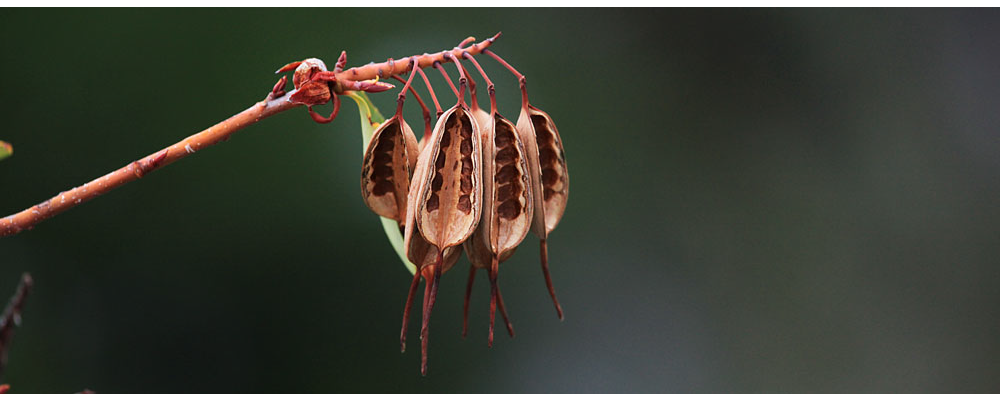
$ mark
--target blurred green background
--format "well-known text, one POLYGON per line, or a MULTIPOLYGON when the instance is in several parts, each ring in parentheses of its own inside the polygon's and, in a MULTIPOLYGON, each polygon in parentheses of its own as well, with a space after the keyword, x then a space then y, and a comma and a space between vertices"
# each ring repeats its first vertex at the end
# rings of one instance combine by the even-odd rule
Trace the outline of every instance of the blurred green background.
MULTIPOLYGON (((481 274, 474 293, 470 338, 459 338, 467 261, 445 276, 431 327, 430 376, 420 377, 418 346, 400 355, 397 336, 409 278, 359 194, 361 148, 356 106, 346 98, 341 116, 329 125, 314 124, 301 109, 270 118, 213 147, 0 243, 0 297, 12 293, 21 271, 31 271, 36 280, 2 380, 18 392, 355 392, 975 392, 1000 390, 1000 118, 1000 15, 996 10, 380 9, 5 9, 0 12, 1 139, 13 143, 16 155, 0 163, 0 214, 10 214, 126 164, 236 113, 264 96, 277 78, 272 71, 287 62, 315 55, 332 63, 344 48, 351 66, 453 47, 464 37, 505 33, 493 48, 528 76, 532 103, 552 114, 563 137, 573 185, 565 218, 549 239, 552 274, 567 320, 558 322, 539 270, 537 240, 531 235, 501 270, 501 282, 518 336, 486 347, 488 288, 481 274)), ((480 58, 498 87, 501 111, 514 119, 519 103, 515 80, 494 62, 480 58)), ((455 101, 438 73, 428 71, 446 108, 455 101)), ((390 114, 394 93, 372 96, 390 114)), ((409 121, 420 122, 415 103, 406 105, 409 121)))

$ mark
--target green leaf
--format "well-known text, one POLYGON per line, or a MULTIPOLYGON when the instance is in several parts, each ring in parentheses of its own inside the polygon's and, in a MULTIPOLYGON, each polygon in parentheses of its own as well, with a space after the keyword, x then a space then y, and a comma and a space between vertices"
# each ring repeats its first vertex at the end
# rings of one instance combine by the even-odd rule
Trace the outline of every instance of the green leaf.
POLYGON ((9 143, 2 141, 0 141, 0 160, 4 159, 13 154, 13 147, 9 143))
MULTIPOLYGON (((370 100, 365 92, 356 92, 350 91, 345 94, 351 98, 358 104, 361 123, 362 137, 362 153, 366 151, 375 130, 385 119, 374 104, 370 100)), ((397 221, 380 216, 382 225, 387 237, 403 264, 412 274, 416 274, 416 266, 407 259, 403 245, 403 236, 399 231, 397 221)))

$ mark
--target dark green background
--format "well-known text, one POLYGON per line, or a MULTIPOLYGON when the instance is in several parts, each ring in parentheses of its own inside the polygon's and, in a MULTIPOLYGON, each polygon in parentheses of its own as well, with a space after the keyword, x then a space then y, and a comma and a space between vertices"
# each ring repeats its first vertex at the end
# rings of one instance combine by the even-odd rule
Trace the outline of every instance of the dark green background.
MULTIPOLYGON (((975 392, 1000 390, 1000 118, 1000 16, 996 10, 776 10, 302 9, 282 10, 1 10, 0 15, 0 138, 15 145, 15 156, 0 163, 0 214, 12 213, 112 170, 240 111, 265 95, 275 81, 272 71, 287 62, 315 55, 332 63, 344 48, 352 65, 450 48, 463 38, 505 32, 494 48, 528 76, 532 102, 553 115, 564 140, 573 185, 565 218, 549 240, 552 272, 567 318, 559 323, 544 288, 533 235, 501 270, 501 281, 518 336, 486 349, 487 284, 480 278, 474 295, 471 337, 459 338, 466 260, 444 277, 431 331, 430 376, 420 378, 417 346, 400 355, 396 338, 409 279, 359 195, 361 144, 355 105, 348 100, 335 123, 318 126, 299 109, 266 120, 213 147, 12 238, 0 238, 0 297, 12 292, 21 271, 30 271, 37 280, 2 379, 17 392, 72 392, 87 388, 102 392, 975 392)), ((501 111, 515 118, 518 99, 515 80, 492 61, 482 60, 498 85, 501 111)), ((455 101, 437 73, 430 73, 446 107, 455 101)), ((392 93, 373 96, 384 112, 394 105, 392 93)), ((419 121, 415 105, 407 104, 410 121, 419 121)))

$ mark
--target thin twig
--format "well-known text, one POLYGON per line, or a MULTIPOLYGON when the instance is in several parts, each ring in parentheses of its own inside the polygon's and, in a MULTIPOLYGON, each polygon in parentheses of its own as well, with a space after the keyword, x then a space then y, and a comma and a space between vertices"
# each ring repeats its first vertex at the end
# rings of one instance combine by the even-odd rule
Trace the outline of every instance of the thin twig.
POLYGON ((287 94, 276 98, 271 95, 242 112, 196 134, 192 135, 169 147, 156 152, 78 187, 60 193, 48 200, 17 213, 0 219, 0 237, 9 236, 31 228, 38 223, 82 203, 106 193, 115 188, 143 177, 147 174, 207 147, 223 141, 236 131, 278 113, 300 105, 287 101, 287 94))
POLYGON ((8 352, 13 334, 14 328, 20 325, 21 315, 26 299, 30 292, 33 282, 30 274, 24 273, 14 295, 9 302, 0 319, 0 375, 3 372, 6 365, 8 352))
MULTIPOLYGON (((205 148, 225 140, 234 132, 270 116, 302 104, 288 101, 293 92, 283 93, 283 77, 264 101, 258 102, 246 110, 179 142, 78 187, 60 193, 50 199, 22 211, 0 219, 0 237, 10 236, 31 228, 42 221, 127 183, 141 178, 153 171, 205 148)), ((344 85, 400 74, 410 70, 410 62, 396 62, 391 59, 382 63, 374 63, 341 71, 342 63, 346 62, 346 54, 342 53, 334 73, 336 77, 335 90, 340 93, 347 89, 344 85)), ((497 33, 494 37, 468 47, 414 56, 419 73, 424 74, 420 69, 439 63, 449 62, 465 53, 479 54, 492 44, 501 34, 497 33)), ((431 90, 432 98, 441 113, 436 98, 431 90)))
MULTIPOLYGON (((386 62, 351 68, 335 74, 338 81, 353 82, 374 79, 381 77, 387 78, 393 75, 402 74, 410 70, 410 63, 391 59, 386 62)), ((492 44, 502 33, 497 33, 495 36, 465 48, 457 48, 436 53, 414 56, 417 60, 417 66, 422 69, 432 66, 436 62, 445 63, 458 58, 464 53, 475 55, 479 54, 492 44)))

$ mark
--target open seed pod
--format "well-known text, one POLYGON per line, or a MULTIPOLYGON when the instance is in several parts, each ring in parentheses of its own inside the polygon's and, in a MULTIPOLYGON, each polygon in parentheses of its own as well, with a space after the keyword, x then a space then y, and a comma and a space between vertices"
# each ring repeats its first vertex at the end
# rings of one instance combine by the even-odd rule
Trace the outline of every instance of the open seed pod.
POLYGON ((459 89, 455 88, 452 82, 439 63, 435 64, 456 94, 457 100, 455 105, 440 115, 431 137, 425 139, 418 162, 424 175, 417 193, 417 228, 428 242, 442 249, 461 244, 472 234, 481 217, 482 193, 482 179, 481 170, 482 154, 481 129, 476 116, 466 105, 464 95, 466 85, 470 85, 472 92, 472 104, 480 116, 486 114, 479 109, 475 93, 475 82, 469 79, 458 59, 453 56, 448 56, 453 58, 461 76, 459 89))
POLYGON ((412 168, 416 163, 418 152, 417 142, 413 131, 403 118, 401 113, 397 113, 379 126, 375 131, 363 158, 361 183, 362 195, 366 205, 378 215, 395 220, 402 225, 406 214, 406 206, 412 172, 412 168))
POLYGON ((526 235, 531 225, 533 212, 533 203, 526 152, 515 126, 498 113, 494 85, 481 66, 472 55, 466 52, 463 56, 475 65, 488 86, 490 101, 490 113, 480 110, 476 101, 474 81, 470 79, 470 86, 473 96, 472 111, 482 130, 483 199, 482 216, 476 231, 464 245, 472 265, 467 286, 463 319, 463 336, 467 335, 468 305, 476 269, 487 269, 491 287, 489 345, 492 346, 494 336, 495 312, 498 306, 505 321, 509 333, 513 338, 514 332, 503 303, 498 284, 498 271, 499 263, 509 258, 526 235))
MULTIPOLYGON (((483 135, 483 207, 482 216, 474 237, 483 239, 477 242, 466 242, 466 248, 484 246, 490 254, 503 261, 510 256, 527 234, 532 224, 534 208, 534 202, 531 184, 529 177, 528 155, 514 125, 499 114, 495 114, 483 135)), ((475 267, 488 268, 490 263, 477 257, 472 262, 475 267)), ((479 254, 478 248, 469 252, 479 254)))
POLYGON ((408 197, 404 228, 404 248, 408 259, 416 265, 417 269, 410 286, 404 309, 403 320, 400 336, 401 351, 405 351, 405 345, 410 311, 421 277, 425 282, 425 290, 422 311, 423 318, 420 335, 422 352, 421 373, 426 376, 427 366, 428 330, 430 316, 436 297, 438 283, 441 275, 455 265, 461 254, 461 247, 455 246, 446 249, 442 252, 435 246, 427 242, 419 232, 417 228, 416 217, 416 208, 417 195, 419 186, 427 184, 425 179, 420 178, 426 176, 428 165, 418 164, 413 174, 412 187, 408 197))
POLYGON ((413 187, 416 191, 416 223, 420 233, 429 243, 443 249, 461 244, 469 237, 479 221, 482 200, 481 171, 481 146, 478 124, 464 105, 457 104, 443 113, 418 159, 419 168, 426 168, 419 184, 415 182, 413 187))
POLYGON ((363 198, 367 206, 378 215, 395 220, 402 226, 405 218, 412 170, 415 166, 418 154, 418 146, 414 133, 403 117, 403 108, 406 92, 416 74, 417 64, 415 59, 411 59, 411 73, 397 99, 396 113, 390 118, 382 123, 373 133, 363 158, 361 184, 363 198))
POLYGON ((534 207, 531 230, 539 236, 542 268, 548 290, 556 308, 559 318, 563 320, 563 312, 555 294, 548 268, 547 253, 547 236, 557 225, 564 212, 568 196, 569 182, 562 142, 554 123, 549 115, 529 104, 525 76, 491 50, 483 50, 483 54, 489 55, 517 76, 522 96, 522 107, 516 126, 517 132, 524 144, 528 159, 528 164, 534 207))
POLYGON ((459 245, 469 237, 479 221, 482 193, 480 169, 481 149, 478 126, 459 96, 459 103, 443 113, 419 154, 409 193, 404 238, 404 246, 407 256, 418 268, 418 273, 414 276, 404 313, 404 324, 401 334, 401 345, 405 349, 406 320, 421 275, 430 284, 425 292, 424 315, 421 331, 422 357, 421 373, 426 374, 427 361, 428 327, 441 275, 454 264, 461 252, 459 245))
MULTIPOLYGON (((538 153, 538 162, 541 175, 540 176, 541 199, 544 204, 540 209, 544 210, 544 221, 535 217, 532 230, 544 238, 541 234, 543 225, 546 235, 555 229, 564 214, 568 198, 569 186, 569 178, 562 141, 557 128, 552 119, 547 113, 533 106, 529 105, 526 110, 533 129, 538 153)), ((518 121, 518 129, 521 129, 523 117, 525 110, 522 110, 522 116, 518 121)))
MULTIPOLYGON (((494 334, 495 309, 499 305, 509 333, 513 336, 513 329, 504 307, 497 282, 499 263, 510 257, 527 234, 531 226, 533 211, 533 201, 528 173, 527 154, 514 125, 496 112, 488 117, 483 132, 483 199, 482 216, 476 230, 464 246, 474 269, 487 269, 491 284, 490 325, 488 344, 492 346, 494 334)), ((463 335, 467 329, 468 299, 474 272, 471 272, 467 289, 463 323, 463 335)))
POLYGON ((549 115, 528 103, 526 90, 522 79, 522 109, 517 122, 517 131, 525 147, 527 157, 532 196, 534 201, 534 208, 531 229, 540 239, 540 255, 543 272, 548 290, 556 308, 559 319, 564 318, 561 306, 557 300, 548 268, 547 245, 547 235, 556 227, 564 212, 568 196, 569 182, 562 142, 555 125, 549 115))
POLYGON ((461 253, 461 248, 454 246, 447 248, 441 253, 442 259, 442 264, 440 268, 436 268, 436 264, 439 251, 438 247, 428 242, 418 230, 417 215, 418 194, 423 186, 428 185, 426 177, 429 166, 418 161, 414 171, 408 196, 408 204, 406 210, 404 236, 403 243, 407 258, 417 266, 417 278, 423 274, 433 274, 436 269, 440 269, 442 273, 448 271, 458 259, 461 253))

